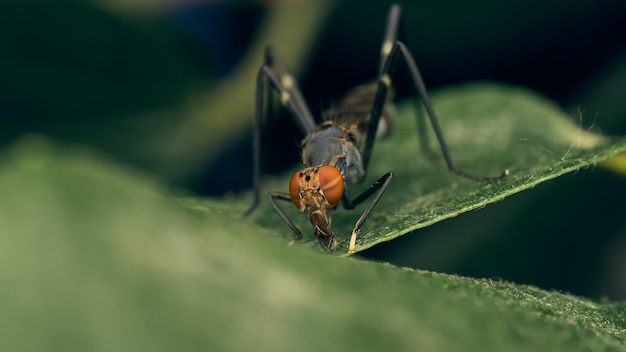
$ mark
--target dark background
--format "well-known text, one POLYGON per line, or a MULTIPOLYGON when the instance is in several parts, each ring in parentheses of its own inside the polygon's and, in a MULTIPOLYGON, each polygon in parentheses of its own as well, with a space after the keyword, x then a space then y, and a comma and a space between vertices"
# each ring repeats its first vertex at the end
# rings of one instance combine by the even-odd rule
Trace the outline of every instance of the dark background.
MULTIPOLYGON (((193 1, 177 5, 155 2, 149 5, 120 0, 109 4, 60 0, 56 1, 5 1, 0 4, 0 89, 0 143, 4 148, 23 135, 37 133, 61 143, 88 145, 198 195, 220 197, 229 192, 243 192, 251 186, 250 129, 253 107, 243 116, 206 114, 213 120, 250 119, 250 124, 229 134, 229 139, 181 177, 170 177, 157 154, 151 156, 149 147, 166 135, 155 135, 184 120, 184 116, 157 116, 145 112, 160 109, 175 111, 200 95, 216 93, 236 73, 271 12, 281 7, 305 6, 306 1, 259 2, 193 1)), ((525 86, 551 98, 575 118, 581 110, 584 128, 594 124, 597 130, 610 135, 626 134, 626 1, 487 1, 413 2, 403 4, 407 40, 430 90, 466 81, 490 80, 525 86)), ((478 277, 492 277, 599 298, 626 299, 626 190, 625 178, 598 167, 565 176, 468 215, 452 219, 367 251, 363 257, 419 268, 478 277)), ((377 68, 381 37, 389 2, 335 1, 316 31, 305 62, 296 63, 300 85, 313 111, 318 112, 351 87, 373 78, 377 68)), ((298 163, 297 141, 302 137, 284 112, 265 132, 264 174, 278 173, 298 163)), ((399 99, 410 93, 400 68, 397 81, 399 99)), ((217 127, 206 130, 206 139, 226 133, 217 127)), ((279 45, 290 45, 277 38, 279 45)))

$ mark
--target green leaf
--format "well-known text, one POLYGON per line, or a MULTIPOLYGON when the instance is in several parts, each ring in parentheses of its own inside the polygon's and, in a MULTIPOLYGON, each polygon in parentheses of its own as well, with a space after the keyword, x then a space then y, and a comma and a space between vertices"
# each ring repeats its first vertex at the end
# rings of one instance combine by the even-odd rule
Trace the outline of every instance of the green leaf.
MULTIPOLYGON (((357 252, 438 222, 485 206, 563 174, 594 165, 626 149, 626 139, 614 139, 591 133, 580 128, 581 119, 593 121, 593 117, 581 116, 575 120, 566 115, 554 104, 524 88, 488 83, 475 83, 446 89, 433 95, 432 100, 453 158, 458 168, 469 172, 496 177, 507 168, 511 173, 504 181, 491 184, 480 183, 454 175, 446 170, 442 157, 438 164, 429 163, 420 151, 414 119, 415 112, 409 103, 400 106, 394 133, 386 140, 377 142, 364 185, 350 186, 350 194, 357 195, 387 171, 394 171, 396 176, 362 229, 357 241, 357 252)), ((367 204, 363 204, 352 211, 336 210, 333 214, 333 222, 340 244, 337 254, 345 256, 352 228, 367 204)), ((263 197, 263 204, 253 217, 255 223, 281 234, 285 239, 293 235, 263 197)), ((316 246, 317 241, 306 216, 298 213, 290 204, 284 204, 289 215, 308 236, 303 241, 305 246, 316 246)), ((283 175, 262 186, 265 191, 286 191, 290 175, 283 175)), ((243 205, 232 206, 241 212, 251 200, 242 198, 243 205)), ((431 132, 431 149, 439 153, 431 132)))
POLYGON ((120 168, 98 156, 83 150, 56 147, 31 137, 0 157, 0 312, 0 340, 7 351, 198 351, 254 351, 439 350, 522 351, 537 350, 619 350, 626 347, 625 304, 600 302, 498 281, 472 279, 330 256, 274 239, 258 227, 229 219, 228 212, 233 203, 219 200, 183 201, 187 206, 166 195, 167 191, 143 174, 120 168))

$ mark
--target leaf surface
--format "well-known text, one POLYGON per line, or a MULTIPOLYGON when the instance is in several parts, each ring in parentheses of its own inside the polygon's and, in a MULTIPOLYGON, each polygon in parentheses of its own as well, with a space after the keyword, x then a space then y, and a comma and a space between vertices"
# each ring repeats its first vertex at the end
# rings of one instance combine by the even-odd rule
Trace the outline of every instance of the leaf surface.
POLYGON ((520 285, 413 270, 351 259, 338 258, 297 246, 288 247, 284 240, 272 238, 260 227, 229 219, 229 201, 170 198, 170 192, 143 174, 120 167, 88 151, 57 147, 35 139, 27 139, 0 157, 0 312, 0 337, 6 350, 19 351, 149 351, 235 351, 250 350, 267 351, 424 350, 526 351, 531 350, 619 350, 625 347, 624 304, 603 303, 520 285))

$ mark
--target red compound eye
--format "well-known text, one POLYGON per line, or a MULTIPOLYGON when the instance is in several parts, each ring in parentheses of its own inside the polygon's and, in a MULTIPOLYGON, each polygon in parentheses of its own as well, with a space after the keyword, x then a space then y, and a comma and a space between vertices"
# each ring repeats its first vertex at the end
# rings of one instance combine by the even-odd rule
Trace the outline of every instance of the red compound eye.
POLYGON ((324 196, 329 204, 333 206, 337 204, 342 198, 344 190, 344 180, 339 170, 332 166, 324 165, 317 168, 310 167, 294 173, 290 181, 289 188, 290 198, 296 207, 300 209, 302 201, 299 190, 302 186, 304 190, 317 188, 318 183, 324 196))
POLYGON ((318 171, 319 177, 320 186, 329 204, 336 205, 341 199, 343 195, 344 191, 344 180, 339 170, 332 166, 326 165, 320 167, 318 171))
POLYGON ((303 171, 297 171, 292 177, 290 181, 289 187, 289 191, 291 199, 294 204, 297 208, 300 208, 300 198, 298 190, 299 186, 299 179, 302 172, 303 171))

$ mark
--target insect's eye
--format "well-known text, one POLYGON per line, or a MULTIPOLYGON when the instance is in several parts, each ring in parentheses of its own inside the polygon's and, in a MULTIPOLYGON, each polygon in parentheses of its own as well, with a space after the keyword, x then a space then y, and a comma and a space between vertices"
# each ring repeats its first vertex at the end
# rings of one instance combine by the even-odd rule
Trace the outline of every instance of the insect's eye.
POLYGON ((289 187, 289 191, 291 199, 294 205, 298 208, 300 208, 301 198, 300 200, 299 191, 299 180, 301 176, 302 172, 303 171, 299 171, 295 172, 290 181, 289 187))
POLYGON ((318 171, 319 177, 320 186, 325 197, 330 205, 336 205, 341 199, 343 195, 344 191, 344 181, 343 177, 338 169, 329 165, 325 165, 320 167, 318 171))
POLYGON ((289 189, 290 198, 295 206, 300 209, 302 201, 299 191, 301 187, 318 187, 314 184, 319 183, 319 188, 322 192, 328 203, 332 206, 336 205, 342 198, 344 191, 344 181, 343 177, 338 169, 329 165, 323 165, 318 168, 316 173, 310 171, 297 171, 290 180, 289 189), (308 185, 306 184, 313 181, 313 185, 308 185))

